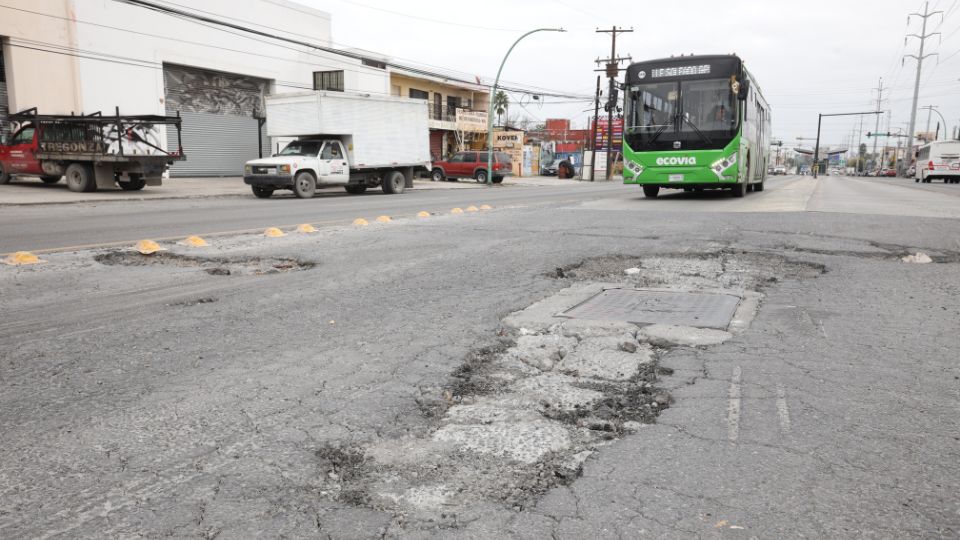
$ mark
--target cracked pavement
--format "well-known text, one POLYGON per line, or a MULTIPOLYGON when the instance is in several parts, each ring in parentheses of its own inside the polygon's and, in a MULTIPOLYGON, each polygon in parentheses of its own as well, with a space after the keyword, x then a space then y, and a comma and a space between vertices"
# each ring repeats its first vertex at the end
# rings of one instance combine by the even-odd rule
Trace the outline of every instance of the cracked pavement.
MULTIPOLYGON (((784 195, 774 186, 744 199, 757 209, 767 195, 779 205, 773 210, 738 211, 729 200, 680 196, 642 205, 635 190, 609 185, 609 195, 583 203, 545 200, 479 214, 398 220, 365 228, 332 225, 315 234, 266 239, 253 234, 219 238, 212 247, 194 250, 171 245, 170 252, 216 258, 294 260, 316 265, 294 271, 213 276, 193 266, 105 266, 93 258, 109 249, 44 255, 47 262, 35 267, 0 267, 0 382, 5 390, 0 397, 0 537, 370 537, 579 538, 957 537, 960 530, 960 366, 956 363, 960 346, 960 221, 912 206, 868 208, 869 191, 849 211, 780 210, 784 195), (592 276, 582 268, 561 279, 555 273, 593 258, 621 255, 632 261, 724 250, 823 266, 825 273, 814 276, 784 275, 763 285, 759 311, 748 327, 717 346, 668 348, 658 355, 658 387, 670 392, 671 404, 652 422, 605 444, 586 459, 579 477, 538 494, 520 509, 479 497, 470 511, 423 519, 392 508, 325 496, 332 479, 357 474, 349 459, 333 470, 321 454, 326 448, 365 448, 432 434, 439 422, 421 404, 439 399, 471 352, 499 343, 507 316, 592 276), (905 264, 899 257, 918 250, 932 255, 934 264, 905 264)), ((831 193, 830 179, 797 194, 813 202, 863 186, 859 180, 831 193)))

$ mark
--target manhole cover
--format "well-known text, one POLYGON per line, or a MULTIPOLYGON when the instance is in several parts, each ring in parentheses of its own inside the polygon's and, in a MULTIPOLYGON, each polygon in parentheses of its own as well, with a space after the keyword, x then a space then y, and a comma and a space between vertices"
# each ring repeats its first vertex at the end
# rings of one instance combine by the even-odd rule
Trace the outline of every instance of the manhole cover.
POLYGON ((732 318, 740 300, 738 296, 726 294, 651 291, 631 289, 607 289, 559 315, 577 319, 623 321, 638 324, 664 324, 726 330, 732 318))

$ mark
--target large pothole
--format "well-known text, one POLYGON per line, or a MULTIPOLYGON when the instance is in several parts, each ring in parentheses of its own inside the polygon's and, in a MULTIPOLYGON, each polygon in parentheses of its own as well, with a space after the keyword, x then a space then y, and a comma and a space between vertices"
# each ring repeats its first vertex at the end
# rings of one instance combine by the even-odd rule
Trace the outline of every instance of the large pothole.
POLYGON ((746 330, 761 301, 763 289, 783 280, 811 278, 825 271, 822 266, 769 255, 722 250, 703 254, 669 254, 643 257, 607 256, 558 269, 563 276, 584 280, 505 318, 493 345, 469 353, 446 385, 423 390, 416 400, 422 415, 429 420, 430 427, 415 435, 379 439, 366 445, 324 447, 318 453, 322 495, 343 503, 392 511, 401 527, 421 522, 448 528, 476 519, 491 508, 525 509, 551 488, 576 481, 589 457, 613 441, 643 429, 671 404, 671 396, 658 386, 659 360, 668 347, 712 347, 746 330), (611 287, 623 290, 734 295, 737 307, 720 323, 713 319, 702 327, 581 318, 569 310, 611 287))
POLYGON ((251 275, 263 275, 310 269, 317 263, 290 258, 270 258, 252 257, 240 258, 191 256, 163 251, 148 255, 130 251, 116 251, 95 256, 94 260, 104 265, 141 267, 146 266, 161 266, 200 269, 211 275, 222 276, 251 275))

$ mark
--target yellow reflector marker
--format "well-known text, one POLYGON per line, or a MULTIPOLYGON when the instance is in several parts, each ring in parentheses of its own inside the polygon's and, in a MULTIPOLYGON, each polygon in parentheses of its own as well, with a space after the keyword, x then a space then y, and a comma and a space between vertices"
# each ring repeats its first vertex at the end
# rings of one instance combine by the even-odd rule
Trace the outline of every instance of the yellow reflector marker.
POLYGON ((475 206, 472 205, 466 208, 467 213, 468 212, 476 212, 480 210, 475 206))
POLYGON ((425 211, 422 211, 418 213, 417 216, 423 218, 430 217, 430 213, 425 211))
POLYGON ((205 247, 209 245, 202 237, 196 236, 188 236, 183 242, 183 244, 193 247, 205 247))
POLYGON ((353 221, 353 225, 360 226, 365 226, 369 224, 370 223, 366 220, 362 218, 358 218, 353 221))
POLYGON ((484 204, 480 206, 480 210, 484 210, 484 211, 488 210, 492 210, 492 208, 490 205, 484 204))
POLYGON ((463 212, 463 210, 461 208, 457 207, 458 208, 454 208, 451 210, 451 214, 462 214, 463 212))
POLYGON ((302 224, 297 227, 297 231, 301 233, 312 233, 317 232, 317 229, 313 226, 311 224, 305 223, 306 224, 302 224))
POLYGON ((35 254, 29 252, 21 251, 20 252, 16 252, 8 256, 4 261, 5 264, 10 265, 25 265, 36 264, 42 262, 35 254))
POLYGON ((386 223, 391 221, 391 216, 382 215, 378 217, 377 216, 376 221, 382 223, 386 223))
POLYGON ((265 236, 273 238, 282 237, 286 235, 283 231, 276 227, 272 227, 265 230, 264 233, 265 236))
POLYGON ((151 255, 159 251, 165 250, 165 248, 160 247, 158 243, 152 240, 145 239, 139 241, 136 245, 136 251, 144 255, 151 255))

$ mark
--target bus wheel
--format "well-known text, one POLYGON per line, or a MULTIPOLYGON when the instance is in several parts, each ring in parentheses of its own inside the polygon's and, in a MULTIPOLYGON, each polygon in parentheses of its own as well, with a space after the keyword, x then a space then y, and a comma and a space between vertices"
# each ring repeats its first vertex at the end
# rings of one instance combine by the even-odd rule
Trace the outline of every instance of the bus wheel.
POLYGON ((753 190, 755 192, 760 192, 764 191, 764 180, 759 183, 754 185, 753 190))
POLYGON ((644 185, 642 188, 645 197, 652 199, 657 197, 659 192, 660 188, 659 186, 644 185))
POLYGON ((744 197, 747 192, 748 183, 745 180, 743 183, 739 183, 735 185, 732 189, 732 193, 733 197, 740 198, 744 197))

